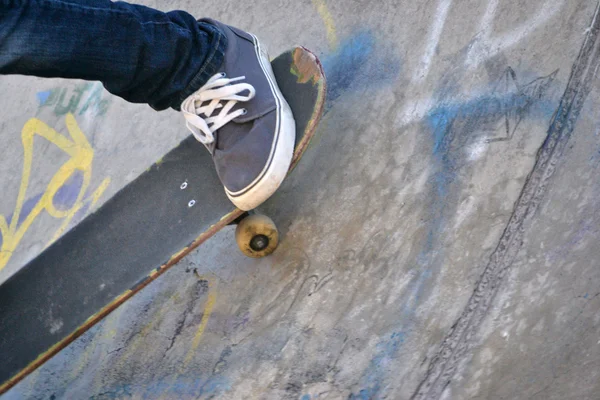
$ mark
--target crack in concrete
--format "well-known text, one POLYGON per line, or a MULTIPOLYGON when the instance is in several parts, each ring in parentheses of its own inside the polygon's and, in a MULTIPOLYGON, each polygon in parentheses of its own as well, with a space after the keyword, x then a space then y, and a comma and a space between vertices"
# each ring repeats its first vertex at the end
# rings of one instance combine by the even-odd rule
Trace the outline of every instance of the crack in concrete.
POLYGON ((186 307, 177 322, 174 333, 170 340, 170 344, 164 352, 165 356, 174 345, 177 338, 179 337, 183 330, 188 317, 194 311, 194 307, 201 298, 207 293, 208 289, 208 284, 206 280, 199 280, 193 285, 195 286, 194 291, 186 305, 186 307))
POLYGON ((414 400, 431 399, 439 399, 454 376, 460 364, 469 357, 469 352, 476 343, 476 335, 499 288, 506 273, 511 267, 522 245, 526 223, 530 221, 535 214, 548 189, 559 161, 568 142, 587 96, 591 89, 591 84, 597 73, 600 66, 600 43, 598 39, 600 29, 599 2, 595 11, 578 56, 574 64, 566 87, 558 108, 549 127, 546 139, 538 151, 535 164, 523 187, 512 214, 495 250, 490 256, 489 261, 476 285, 475 289, 464 310, 447 334, 435 356, 431 359, 426 375, 410 398, 414 400))
POLYGON ((106 351, 106 354, 107 356, 120 351, 126 346, 121 346, 116 349, 108 351, 106 351))

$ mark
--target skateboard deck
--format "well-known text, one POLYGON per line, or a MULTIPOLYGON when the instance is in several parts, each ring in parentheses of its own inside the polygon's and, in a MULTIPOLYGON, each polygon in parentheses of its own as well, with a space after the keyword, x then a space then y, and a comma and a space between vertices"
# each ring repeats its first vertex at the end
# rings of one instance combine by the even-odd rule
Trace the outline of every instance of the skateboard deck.
MULTIPOLYGON (((150 168, 0 286, 0 395, 6 391, 174 265, 190 252, 227 225, 241 221, 247 213, 235 208, 228 199, 219 181, 210 154, 191 135, 150 168)), ((271 61, 279 87, 291 107, 296 123, 296 145, 290 172, 298 162, 314 134, 324 108, 326 85, 324 73, 317 57, 303 47, 296 47, 271 61)), ((256 244, 261 247, 264 237, 259 236, 256 244)))

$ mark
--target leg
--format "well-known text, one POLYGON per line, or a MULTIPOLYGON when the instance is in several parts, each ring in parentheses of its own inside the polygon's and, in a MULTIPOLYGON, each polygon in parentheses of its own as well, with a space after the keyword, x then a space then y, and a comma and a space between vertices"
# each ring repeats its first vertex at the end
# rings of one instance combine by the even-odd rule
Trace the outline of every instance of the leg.
POLYGON ((142 6, 107 0, 0 0, 0 74, 21 74, 48 77, 72 78, 101 81, 109 92, 135 103, 147 103, 156 110, 171 108, 183 111, 188 127, 212 154, 220 178, 228 196, 235 205, 245 210, 253 209, 273 194, 285 177, 291 162, 295 138, 295 123, 290 109, 277 86, 266 50, 254 35, 212 20, 199 20, 182 11, 165 13, 142 6))
POLYGON ((0 0, 0 74, 16 74, 80 79, 101 81, 108 91, 133 103, 147 103, 155 109, 160 110, 170 107, 178 109, 183 100, 200 88, 220 68, 227 44, 226 36, 214 25, 196 21, 194 17, 183 11, 162 12, 143 6, 107 0, 0 0))

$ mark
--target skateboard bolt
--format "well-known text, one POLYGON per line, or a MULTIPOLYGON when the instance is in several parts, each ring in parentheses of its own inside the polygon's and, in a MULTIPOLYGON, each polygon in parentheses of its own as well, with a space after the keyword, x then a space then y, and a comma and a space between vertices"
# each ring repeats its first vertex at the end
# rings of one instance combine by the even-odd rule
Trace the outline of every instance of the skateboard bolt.
POLYGON ((268 247, 269 243, 269 238, 265 235, 260 234, 253 237, 250 242, 250 247, 255 251, 261 251, 268 247))

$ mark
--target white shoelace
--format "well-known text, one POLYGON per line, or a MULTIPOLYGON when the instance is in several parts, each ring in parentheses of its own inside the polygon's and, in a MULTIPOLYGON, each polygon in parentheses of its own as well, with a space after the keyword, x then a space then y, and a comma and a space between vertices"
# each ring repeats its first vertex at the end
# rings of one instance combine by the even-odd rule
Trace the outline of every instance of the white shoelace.
POLYGON ((224 73, 220 73, 211 77, 206 84, 184 101, 181 106, 182 112, 186 120, 186 126, 191 131, 198 141, 202 143, 212 152, 213 144, 215 140, 214 133, 220 128, 232 120, 247 113, 246 109, 240 109, 230 112, 233 107, 240 101, 247 101, 251 99, 255 96, 255 90, 253 86, 247 83, 231 83, 245 79, 245 76, 228 79, 224 73), (249 91, 248 95, 244 96, 240 95, 243 91, 249 91), (214 116, 213 114, 217 109, 221 109, 220 113, 214 116), (224 105, 221 103, 227 101, 224 105))

